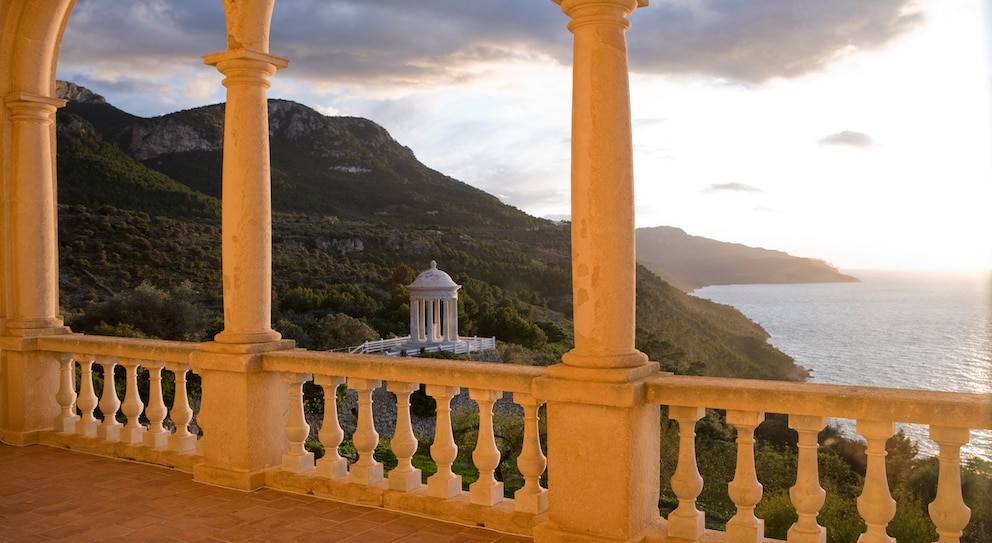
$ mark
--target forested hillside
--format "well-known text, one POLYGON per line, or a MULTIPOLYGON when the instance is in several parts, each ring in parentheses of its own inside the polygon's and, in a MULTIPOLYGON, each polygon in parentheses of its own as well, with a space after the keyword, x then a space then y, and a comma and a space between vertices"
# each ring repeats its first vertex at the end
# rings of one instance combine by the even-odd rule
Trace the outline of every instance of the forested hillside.
MULTIPOLYGON (((270 102, 273 178, 273 326, 303 347, 318 349, 342 348, 369 339, 408 334, 408 285, 433 259, 459 283, 459 328, 464 335, 497 336, 505 362, 550 365, 572 346, 569 225, 532 217, 492 196, 426 167, 375 123, 364 119, 326 117, 292 102, 270 102)), ((70 325, 78 331, 206 340, 222 328, 219 204, 223 104, 148 119, 131 116, 100 100, 74 101, 59 113, 57 121, 62 304, 70 325)), ((733 309, 688 296, 645 269, 638 269, 638 347, 667 369, 685 373, 800 380, 806 373, 787 356, 767 344, 765 332, 733 309)))

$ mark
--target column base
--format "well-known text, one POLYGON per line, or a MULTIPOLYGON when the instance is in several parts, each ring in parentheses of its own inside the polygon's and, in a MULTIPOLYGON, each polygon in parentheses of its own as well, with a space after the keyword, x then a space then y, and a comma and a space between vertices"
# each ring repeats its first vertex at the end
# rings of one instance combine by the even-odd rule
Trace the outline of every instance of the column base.
POLYGON ((372 486, 384 480, 383 473, 383 464, 377 463, 369 466, 360 466, 354 463, 349 470, 349 476, 350 482, 366 486, 372 486))
POLYGON ((389 489, 406 492, 420 488, 422 485, 422 471, 418 468, 405 473, 398 472, 395 470, 389 472, 388 477, 389 489))
POLYGON ((428 495, 432 497, 447 499, 454 497, 460 494, 462 490, 462 485, 461 476, 455 475, 446 479, 440 478, 437 474, 428 478, 427 483, 428 495))
POLYGON ((481 486, 477 483, 470 484, 469 491, 470 503, 478 505, 491 506, 503 500, 503 492, 504 486, 502 482, 497 482, 496 484, 487 487, 481 486))
POLYGON ((334 460, 322 458, 316 461, 316 472, 318 476, 326 478, 335 479, 346 477, 348 476, 348 467, 346 458, 339 458, 334 460))
POLYGON ((529 492, 519 491, 514 494, 514 503, 515 511, 534 514, 540 514, 546 512, 548 507, 548 490, 543 488, 536 492, 529 492))
POLYGON ((252 491, 265 486, 266 470, 251 472, 224 469, 208 466, 204 464, 197 464, 193 466, 193 479, 198 482, 239 490, 252 491))
POLYGON ((284 454, 282 457, 282 470, 294 473, 303 473, 311 471, 315 469, 314 455, 311 451, 301 455, 296 455, 284 454))

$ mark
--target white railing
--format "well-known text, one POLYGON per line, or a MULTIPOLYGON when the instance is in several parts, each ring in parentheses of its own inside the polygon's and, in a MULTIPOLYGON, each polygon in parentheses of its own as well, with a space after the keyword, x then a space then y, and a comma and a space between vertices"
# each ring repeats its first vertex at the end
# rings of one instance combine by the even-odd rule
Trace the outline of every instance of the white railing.
POLYGON ((50 444, 78 446, 79 439, 90 440, 90 444, 81 448, 172 466, 189 471, 196 460, 198 436, 189 429, 194 423, 195 406, 191 404, 187 384, 191 375, 190 354, 198 350, 200 345, 181 342, 71 335, 40 339, 40 348, 52 352, 59 365, 59 388, 54 400, 59 404, 59 413, 54 422, 54 432, 45 437, 50 444), (172 373, 174 390, 171 408, 166 405, 163 390, 163 372, 172 373), (139 368, 147 369, 149 386, 147 400, 142 400, 138 385, 139 368), (96 394, 94 364, 102 369, 102 389, 99 399, 96 394), (125 371, 122 380, 116 376, 118 365, 125 371), (118 393, 118 384, 124 384, 123 400, 118 393), (122 416, 125 422, 118 422, 118 415, 122 416), (79 377, 78 389, 76 383, 77 369, 79 377))
POLYGON ((459 337, 458 342, 446 342, 427 345, 411 345, 409 337, 365 341, 363 344, 348 349, 348 354, 380 354, 388 356, 398 356, 405 352, 406 356, 415 357, 419 356, 420 352, 434 353, 442 351, 458 354, 463 354, 496 349, 496 337, 459 337))
POLYGON ((668 536, 683 541, 699 541, 703 535, 704 513, 695 507, 704 482, 699 474, 694 449, 695 426, 707 408, 726 410, 727 422, 738 429, 737 469, 728 491, 738 513, 727 523, 727 540, 733 542, 761 542, 760 522, 753 512, 763 492, 755 473, 753 432, 766 413, 787 414, 790 427, 798 432, 798 474, 790 496, 799 517, 789 531, 789 542, 823 542, 826 532, 816 521, 826 496, 818 474, 817 437, 829 417, 857 420, 857 431, 867 442, 867 466, 863 490, 856 506, 868 529, 859 541, 891 543, 885 529, 896 514, 896 504, 891 495, 886 474, 886 440, 895 435, 895 422, 929 425, 931 439, 939 445, 939 476, 937 496, 928 509, 942 543, 957 542, 970 519, 970 511, 963 501, 960 475, 961 447, 969 441, 970 430, 992 430, 992 399, 988 395, 749 380, 672 376, 658 376, 647 382, 647 401, 668 406, 669 418, 678 422, 680 439, 678 463, 670 485, 680 504, 668 517, 668 536))
POLYGON ((454 360, 415 360, 376 356, 304 351, 284 351, 265 354, 263 367, 266 371, 280 372, 286 385, 291 407, 286 426, 288 446, 280 472, 267 479, 269 486, 333 497, 345 497, 365 503, 376 503, 415 513, 436 514, 437 505, 425 498, 447 500, 447 518, 516 533, 531 533, 535 516, 547 510, 547 490, 539 485, 546 466, 539 435, 538 410, 544 402, 530 395, 532 380, 547 373, 543 368, 498 365, 454 360), (494 430, 494 404, 505 394, 524 410, 524 430, 517 465, 525 484, 508 499, 494 472, 502 461, 494 430), (480 475, 464 492, 461 477, 451 469, 458 453, 452 426, 452 400, 464 392, 478 405, 478 438, 471 458, 480 475), (430 455, 438 470, 425 480, 411 461, 419 446, 412 427, 410 397, 422 385, 437 404, 430 455), (374 456, 380 438, 373 414, 373 393, 385 385, 385 389, 396 396, 396 428, 389 443, 398 463, 389 471, 374 456), (310 430, 304 416, 302 386, 310 381, 323 388, 323 418, 318 437, 326 452, 318 461, 303 447, 310 430), (344 436, 336 406, 337 388, 343 384, 357 393, 357 425, 352 438, 359 459, 350 465, 337 452, 344 436))

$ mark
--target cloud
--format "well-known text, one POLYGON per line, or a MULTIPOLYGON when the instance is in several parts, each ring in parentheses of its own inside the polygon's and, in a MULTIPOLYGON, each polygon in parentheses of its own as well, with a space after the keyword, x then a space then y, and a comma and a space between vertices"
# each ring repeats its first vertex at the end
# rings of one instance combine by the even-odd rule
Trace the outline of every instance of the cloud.
POLYGON ((701 192, 707 193, 730 192, 738 192, 763 193, 763 190, 753 186, 736 182, 730 182, 732 183, 716 184, 711 184, 701 192))
POLYGON ((822 70, 832 63, 858 51, 880 49, 922 24, 923 14, 916 9, 914 0, 834 0, 828 1, 776 0, 729 1, 719 0, 675 0, 653 5, 632 15, 633 25, 629 33, 631 66, 634 71, 654 73, 700 74, 737 82, 756 84, 775 78, 794 78, 822 70))
MULTIPOLYGON (((270 43, 272 53, 294 61, 284 77, 352 84, 381 83, 415 85, 471 81, 486 64, 525 63, 537 59, 571 65, 572 37, 566 29, 568 19, 551 1, 503 0, 496 2, 437 0, 278 0, 274 7, 270 43)), ((675 0, 655 3, 630 15, 633 25, 628 34, 631 69, 643 74, 693 74, 751 84, 779 77, 797 77, 820 70, 853 52, 881 48, 919 25, 923 15, 913 9, 915 0, 833 0, 826 2, 792 0, 675 0)), ((220 2, 147 0, 78 0, 68 26, 62 61, 75 66, 101 59, 125 66, 138 74, 166 60, 198 64, 201 56, 226 47, 225 24, 220 2)))
POLYGON ((874 147, 876 142, 872 137, 865 133, 856 131, 845 130, 821 138, 818 142, 821 146, 848 146, 863 149, 868 149, 874 147))

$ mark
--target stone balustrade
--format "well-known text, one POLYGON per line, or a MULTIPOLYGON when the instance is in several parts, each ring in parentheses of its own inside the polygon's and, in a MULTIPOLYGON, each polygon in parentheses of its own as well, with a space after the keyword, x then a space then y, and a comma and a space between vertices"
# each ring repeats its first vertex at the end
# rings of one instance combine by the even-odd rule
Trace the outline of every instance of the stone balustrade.
MULTIPOLYGON (((534 397, 535 380, 548 374, 544 368, 430 359, 401 358, 292 349, 262 353, 255 371, 277 377, 286 408, 276 407, 284 422, 282 435, 266 437, 279 445, 282 463, 274 463, 263 473, 265 486, 526 534, 546 519, 549 491, 539 483, 547 465, 538 430, 541 399, 534 397), (495 402, 507 392, 522 409, 524 431, 516 464, 526 483, 509 498, 494 473, 501 460, 493 424, 495 402), (471 455, 480 477, 466 489, 452 467, 458 452, 452 431, 451 399, 464 394, 479 406, 478 441, 471 455), (411 423, 411 396, 422 385, 437 404, 431 459, 437 464, 437 472, 426 479, 412 461, 419 445, 411 423), (389 442, 397 461, 389 470, 373 455, 381 439, 373 414, 374 392, 382 388, 396 396, 396 419, 389 442), (304 412, 304 384, 310 382, 324 390, 323 421, 317 436, 327 453, 317 461, 304 445, 311 431, 304 412), (351 437, 358 459, 350 463, 337 452, 345 436, 335 398, 343 385, 357 394, 357 423, 351 437)), ((798 474, 790 496, 799 518, 789 531, 789 543, 823 542, 827 533, 816 521, 826 495, 818 480, 817 435, 830 417, 856 420, 857 433, 867 440, 867 471, 858 509, 867 527, 861 542, 892 542, 885 529, 897 511, 885 474, 885 441, 894 434, 896 422, 928 425, 931 440, 939 445, 939 484, 929 512, 943 543, 957 542, 971 515, 961 496, 960 449, 969 441, 970 430, 992 429, 992 399, 988 395, 681 376, 658 374, 642 381, 645 402, 667 408, 668 416, 679 424, 679 455, 670 486, 680 502, 667 520, 659 519, 644 542, 720 540, 751 543, 763 541, 763 522, 753 513, 763 494, 754 463, 754 431, 768 413, 788 415, 790 427, 798 432, 798 474), (705 514, 695 504, 704 484, 696 463, 694 428, 706 409, 726 410, 726 421, 738 430, 736 475, 726 491, 738 509, 722 535, 704 529, 705 514)), ((43 443, 172 466, 188 471, 203 458, 198 445, 223 447, 211 442, 210 421, 199 440, 187 429, 193 414, 184 385, 203 349, 200 344, 72 335, 40 337, 38 346, 59 364, 59 388, 51 400, 59 406, 52 431, 43 433, 43 443), (101 366, 106 380, 118 365, 117 380, 126 392, 119 398, 116 386, 104 386, 98 398, 92 375, 94 366, 101 366), (162 372, 175 375, 175 402, 168 410, 162 395, 162 372), (144 401, 138 393, 137 369, 147 369, 150 388, 144 401)), ((550 427, 549 432, 570 430, 550 427)))
POLYGON ((753 431, 767 413, 789 415, 789 426, 799 434, 798 480, 789 495, 799 517, 788 533, 788 543, 823 543, 827 532, 815 519, 827 496, 819 481, 817 458, 817 435, 826 425, 827 417, 856 420, 857 433, 867 441, 867 468, 863 491, 856 505, 868 529, 858 541, 865 543, 895 543, 885 529, 896 513, 896 502, 891 496, 886 475, 885 441, 895 434, 895 423, 921 424, 930 427, 930 439, 939 444, 939 476, 937 497, 929 506, 930 516, 943 543, 958 542, 971 514, 962 499, 960 475, 960 448, 968 442, 971 430, 992 428, 992 399, 989 395, 865 387, 680 376, 655 376, 645 385, 648 402, 668 406, 670 418, 679 423, 681 441, 678 462, 671 484, 680 504, 668 519, 667 536, 683 541, 699 541, 703 534, 704 513, 696 509, 695 501, 704 483, 697 470, 692 438, 696 422, 707 408, 726 410, 728 423, 738 428, 737 472, 728 492, 738 510, 727 526, 727 540, 736 543, 763 541, 763 523, 752 513, 763 490, 755 475, 753 431))

